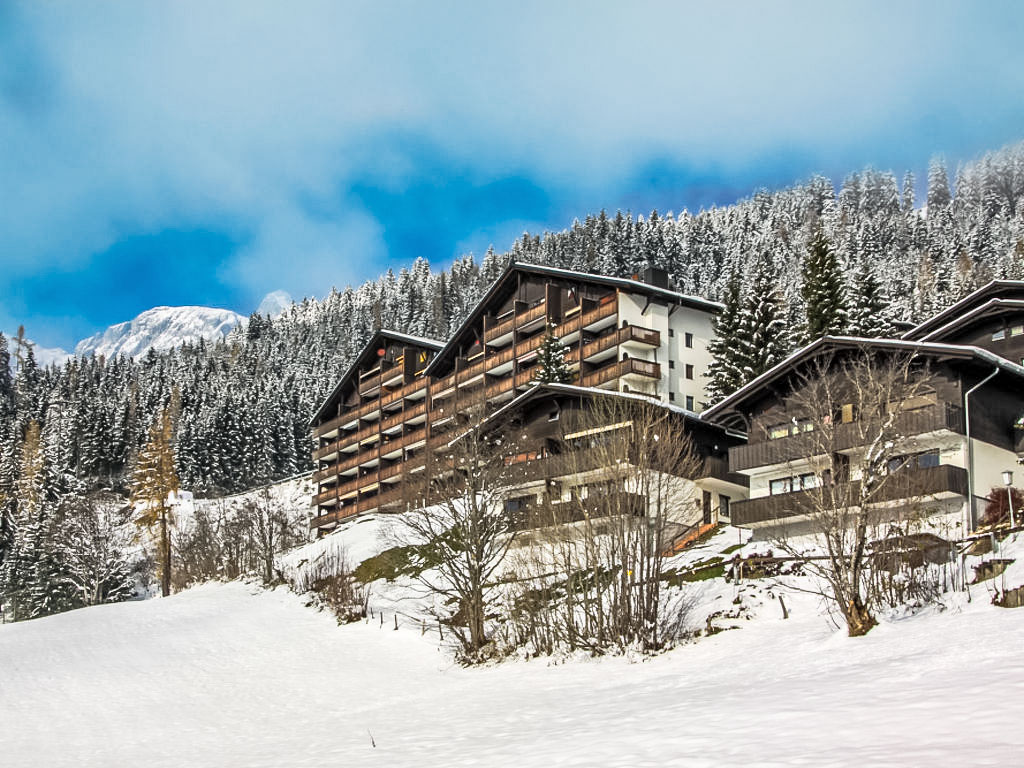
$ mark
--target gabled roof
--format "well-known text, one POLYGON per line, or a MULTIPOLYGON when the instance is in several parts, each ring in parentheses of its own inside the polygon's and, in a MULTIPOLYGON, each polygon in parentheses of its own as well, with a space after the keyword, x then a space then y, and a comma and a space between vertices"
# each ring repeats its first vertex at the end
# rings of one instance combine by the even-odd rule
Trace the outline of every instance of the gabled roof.
POLYGON ((744 434, 718 423, 705 419, 702 415, 642 393, 622 392, 595 387, 583 387, 575 385, 556 383, 543 383, 535 382, 525 391, 485 418, 478 426, 482 426, 492 420, 500 418, 504 414, 514 410, 530 400, 549 394, 560 394, 584 397, 605 397, 646 403, 682 417, 687 422, 716 430, 736 438, 745 438, 744 434))
POLYGON ((721 303, 655 286, 638 280, 619 278, 513 261, 509 263, 503 272, 494 282, 427 368, 427 374, 434 374, 445 360, 449 358, 465 334, 483 315, 494 300, 506 288, 511 277, 517 273, 575 281, 617 288, 711 313, 718 314, 725 308, 721 303))
POLYGON ((938 313, 904 334, 902 338, 908 340, 926 340, 942 328, 959 326, 960 318, 968 315, 977 316, 977 312, 992 300, 1007 299, 1024 299, 1024 281, 1012 280, 994 280, 938 313))
POLYGON ((835 336, 824 336, 800 349, 732 394, 703 412, 702 416, 711 420, 720 419, 727 413, 735 410, 745 402, 761 394, 764 389, 776 381, 788 375, 806 361, 833 349, 873 349, 909 352, 932 356, 968 360, 995 367, 1024 379, 1024 368, 992 352, 973 346, 901 340, 835 336))
POLYGON ((921 341, 940 339, 959 328, 964 328, 975 321, 990 316, 1008 313, 1024 313, 1024 299, 993 298, 982 304, 970 309, 955 317, 946 324, 935 329, 920 337, 921 341))
POLYGON ((436 352, 444 346, 440 341, 409 335, 386 329, 380 329, 375 331, 358 354, 330 394, 318 408, 311 420, 310 425, 314 425, 339 394, 355 373, 363 365, 365 360, 379 345, 383 341, 392 341, 405 344, 409 346, 436 352))

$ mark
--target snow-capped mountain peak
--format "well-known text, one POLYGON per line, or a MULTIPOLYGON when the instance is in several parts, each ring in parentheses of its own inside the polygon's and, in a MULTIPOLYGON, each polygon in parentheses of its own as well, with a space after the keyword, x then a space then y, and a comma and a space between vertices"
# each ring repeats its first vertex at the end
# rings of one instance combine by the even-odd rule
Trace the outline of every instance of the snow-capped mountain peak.
POLYGON ((293 300, 290 294, 282 290, 276 290, 268 294, 263 298, 256 311, 258 314, 274 318, 281 314, 282 312, 293 304, 293 300))
POLYGON ((201 339, 210 340, 220 339, 245 320, 243 316, 229 310, 198 306, 158 307, 146 311, 129 321, 117 324, 78 343, 75 350, 76 355, 101 355, 109 357, 121 354, 131 357, 142 357, 151 349, 161 351, 201 339))

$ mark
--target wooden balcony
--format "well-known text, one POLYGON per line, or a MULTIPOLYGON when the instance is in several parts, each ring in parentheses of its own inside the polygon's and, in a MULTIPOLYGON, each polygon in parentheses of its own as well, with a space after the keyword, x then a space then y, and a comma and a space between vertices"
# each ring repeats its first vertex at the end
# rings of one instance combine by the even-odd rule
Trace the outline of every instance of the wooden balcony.
POLYGON ((459 384, 466 382, 470 379, 483 374, 486 368, 489 367, 487 358, 482 357, 471 364, 457 371, 456 376, 456 383, 459 384))
POLYGON ((399 412, 385 419, 381 423, 381 431, 387 430, 425 413, 427 403, 423 402, 399 412))
POLYGON ((636 342, 656 348, 661 346, 660 331, 650 329, 635 325, 628 325, 619 329, 620 343, 625 343, 636 342))
POLYGON ((660 332, 633 325, 629 325, 610 332, 583 345, 582 350, 582 359, 586 360, 621 344, 631 342, 637 342, 657 348, 661 346, 660 332))
MULTIPOLYGON (((924 502, 931 498, 942 497, 966 497, 968 492, 967 473, 964 468, 951 465, 940 465, 935 467, 902 469, 888 479, 885 484, 872 499, 872 503, 889 504, 894 502, 914 500, 924 502)), ((793 517, 811 514, 815 506, 810 494, 829 493, 821 490, 804 490, 733 502, 731 506, 731 520, 734 525, 743 526, 782 520, 793 517)), ((835 493, 835 499, 855 499, 859 496, 856 482, 835 493)))
POLYGON ((625 360, 614 362, 604 367, 582 376, 582 386, 597 386, 628 375, 634 375, 657 380, 661 378, 660 364, 634 358, 629 358, 625 360))
POLYGON ((352 504, 346 505, 327 513, 313 518, 310 523, 310 528, 314 529, 324 527, 356 515, 384 508, 401 506, 404 500, 402 489, 397 489, 392 491, 387 491, 352 504))
MULTIPOLYGON (((829 435, 812 432, 802 432, 771 440, 763 440, 729 448, 729 461, 732 472, 787 463, 829 453, 855 449, 861 444, 863 427, 859 424, 837 424, 829 435)), ((963 434, 964 430, 963 408, 944 403, 903 413, 896 420, 896 434, 903 436, 916 436, 934 432, 946 431, 963 434)))
POLYGON ((379 448, 375 446, 374 448, 368 451, 362 451, 354 453, 344 460, 336 463, 322 470, 318 475, 322 475, 319 481, 320 483, 325 478, 333 474, 337 474, 356 467, 365 462, 379 457, 380 453, 379 448))
POLYGON ((491 383, 487 386, 485 394, 486 399, 490 400, 514 389, 515 384, 514 377, 510 375, 491 383))
POLYGON ((315 427, 313 431, 314 437, 318 438, 323 435, 340 428, 342 425, 354 420, 353 415, 349 411, 323 422, 315 427))
POLYGON ((611 295, 605 299, 596 307, 583 313, 581 319, 581 324, 584 329, 600 321, 618 314, 618 303, 616 295, 611 295))
POLYGON ((749 479, 744 475, 730 470, 729 463, 727 459, 710 456, 704 458, 699 478, 710 478, 738 485, 745 487, 749 487, 749 479))
POLYGON ((532 307, 511 315, 502 320, 496 325, 485 330, 484 335, 484 343, 488 344, 520 327, 545 316, 546 312, 546 303, 542 301, 532 307))

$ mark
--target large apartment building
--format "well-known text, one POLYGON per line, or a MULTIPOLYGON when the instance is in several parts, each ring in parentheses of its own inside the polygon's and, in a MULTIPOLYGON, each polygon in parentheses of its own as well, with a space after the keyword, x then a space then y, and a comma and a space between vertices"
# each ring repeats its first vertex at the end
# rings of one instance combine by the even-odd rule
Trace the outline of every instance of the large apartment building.
POLYGON ((1024 411, 1024 281, 996 281, 894 340, 824 337, 810 344, 707 411, 703 415, 748 433, 747 443, 729 448, 730 469, 749 477, 749 499, 732 505, 732 522, 759 532, 783 526, 797 528, 808 507, 807 498, 823 483, 862 481, 854 472, 846 477, 823 476, 822 467, 856 466, 866 448, 857 407, 839 405, 828 428, 830 457, 822 457, 822 443, 808 433, 823 426, 808 414, 806 393, 824 374, 821 360, 834 367, 854 355, 870 354, 878 362, 914 356, 916 376, 927 377, 927 384, 913 389, 913 399, 884 406, 897 415, 900 453, 889 462, 902 481, 891 485, 877 501, 893 507, 909 503, 911 489, 917 503, 923 499, 928 513, 945 518, 963 531, 973 530, 990 489, 1003 486, 1003 471, 1013 471, 1024 454, 1024 431, 1019 427, 1024 411))
POLYGON ((718 303, 672 291, 662 270, 648 270, 641 279, 619 279, 515 262, 506 269, 451 338, 444 343, 383 330, 374 335, 312 419, 317 513, 311 526, 324 532, 341 520, 360 513, 397 508, 402 505, 401 479, 423 467, 425 452, 438 444, 458 413, 471 406, 492 413, 532 386, 537 374, 537 352, 547 332, 558 337, 566 349, 565 358, 579 387, 640 394, 693 413, 703 409, 713 317, 722 310, 718 303))

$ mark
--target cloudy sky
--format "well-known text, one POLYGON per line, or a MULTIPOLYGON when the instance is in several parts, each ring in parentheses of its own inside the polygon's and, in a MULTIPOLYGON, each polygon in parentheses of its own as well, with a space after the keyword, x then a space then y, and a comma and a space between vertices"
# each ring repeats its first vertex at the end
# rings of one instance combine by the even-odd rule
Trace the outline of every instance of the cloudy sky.
POLYGON ((363 280, 422 256, 442 266, 461 253, 505 248, 525 230, 559 229, 596 210, 676 211, 732 201, 759 187, 780 188, 818 171, 838 178, 865 165, 922 175, 930 155, 942 151, 951 164, 1024 137, 1024 3, 967 2, 731 3, 331 2, 11 3, 0 0, 0 330, 11 331, 21 322, 41 345, 72 347, 77 339, 155 305, 206 304, 248 313, 269 290, 285 289, 297 298, 363 280))

